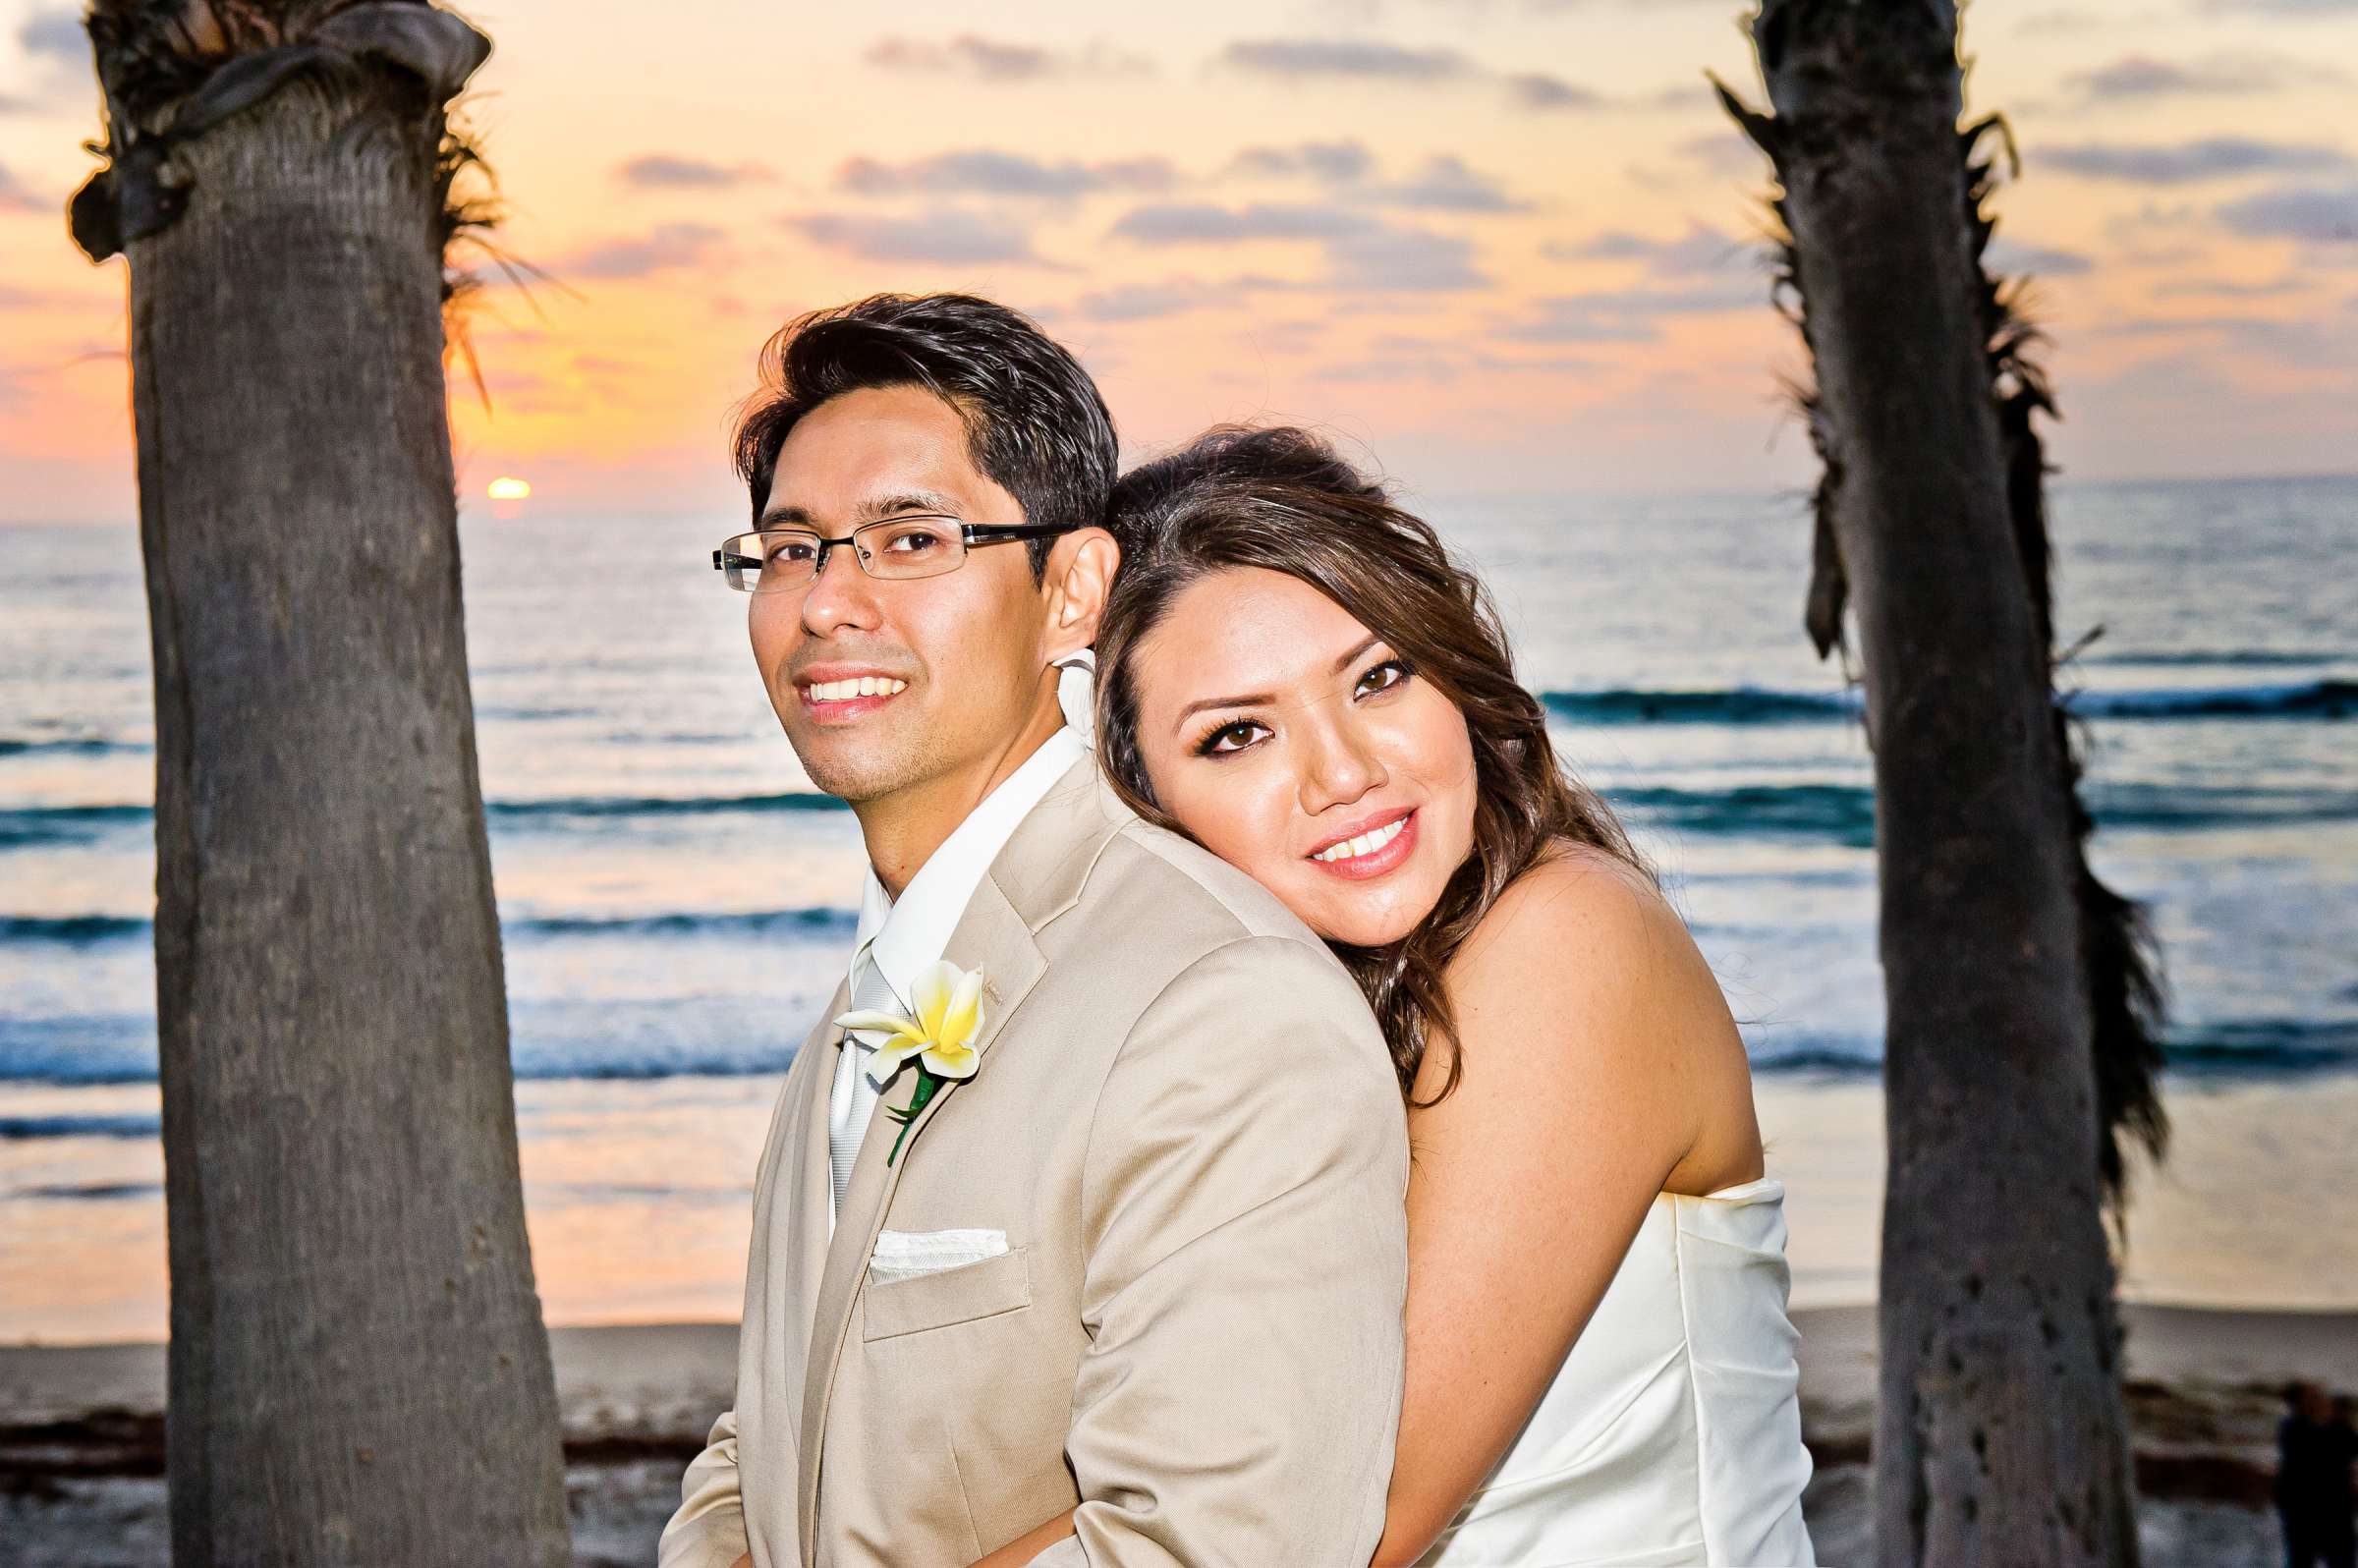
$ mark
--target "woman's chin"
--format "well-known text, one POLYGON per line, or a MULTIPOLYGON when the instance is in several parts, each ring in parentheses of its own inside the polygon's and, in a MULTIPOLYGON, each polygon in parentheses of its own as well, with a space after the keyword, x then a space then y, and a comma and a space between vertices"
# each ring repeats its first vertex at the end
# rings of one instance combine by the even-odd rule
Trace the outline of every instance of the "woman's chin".
POLYGON ((1405 909, 1386 901, 1380 904, 1371 899, 1368 907, 1339 906, 1331 901, 1314 911, 1297 911, 1322 939, 1349 946, 1371 949, 1388 946, 1409 937, 1431 910, 1430 902, 1417 909, 1405 909))

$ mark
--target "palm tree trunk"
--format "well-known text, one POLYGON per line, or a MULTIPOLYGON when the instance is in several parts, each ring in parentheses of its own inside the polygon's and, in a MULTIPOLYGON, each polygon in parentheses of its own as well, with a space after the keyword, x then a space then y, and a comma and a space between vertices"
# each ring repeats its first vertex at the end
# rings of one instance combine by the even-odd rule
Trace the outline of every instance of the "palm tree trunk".
POLYGON ((157 966, 171 1294, 167 1468, 176 1564, 563 1564, 569 1551, 553 1381, 524 1228, 499 945, 469 700, 442 360, 444 87, 368 51, 303 43, 320 16, 345 8, 414 28, 430 7, 117 2, 90 22, 110 112, 114 164, 76 204, 77 236, 109 235, 128 249, 134 414, 157 706, 157 966))
POLYGON ((1728 104, 1776 162, 1791 271, 1816 370, 1811 424, 1827 466, 1817 611, 1846 591, 1857 621, 1876 765, 1889 1159, 1880 1288, 1881 1402, 1875 1451, 1878 1557, 1884 1565, 2131 1564, 2137 1554, 2110 1263, 2104 1227, 2100 1117, 2069 763, 2049 702, 2047 625, 2009 509, 2008 453, 1993 388, 1975 196, 1958 126, 1963 102, 1955 8, 1949 1, 1765 0, 1753 29, 1773 119, 1728 104), (1829 547, 1843 583, 1827 590, 1829 547))

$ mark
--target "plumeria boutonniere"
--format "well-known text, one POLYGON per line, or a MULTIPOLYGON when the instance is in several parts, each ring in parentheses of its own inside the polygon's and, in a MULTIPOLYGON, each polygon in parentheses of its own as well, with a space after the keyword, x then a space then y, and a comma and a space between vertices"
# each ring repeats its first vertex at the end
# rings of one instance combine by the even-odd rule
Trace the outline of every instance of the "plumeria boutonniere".
POLYGON ((895 1161, 912 1124, 943 1084, 973 1077, 980 1060, 973 1043, 982 1029, 983 977, 980 969, 968 972, 943 959, 925 970, 912 988, 915 1018, 879 1010, 849 1012, 833 1020, 847 1032, 885 1036, 867 1071, 879 1084, 886 1082, 912 1055, 918 1059, 919 1080, 907 1109, 890 1111, 903 1128, 886 1159, 888 1167, 895 1161))

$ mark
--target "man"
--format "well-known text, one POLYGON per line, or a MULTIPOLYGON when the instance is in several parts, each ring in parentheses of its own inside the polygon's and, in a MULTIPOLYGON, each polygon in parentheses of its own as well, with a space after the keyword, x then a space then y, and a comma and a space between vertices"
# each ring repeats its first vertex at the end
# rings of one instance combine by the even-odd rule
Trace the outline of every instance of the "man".
POLYGON ((2285 1388, 2286 1414, 2278 1426, 2278 1463, 2274 1491, 2284 1539, 2287 1568, 2351 1568, 2358 1559, 2358 1529, 2354 1529, 2353 1507, 2357 1500, 2358 1434, 2353 1434, 2347 1402, 2337 1400, 2316 1382, 2296 1381, 2285 1388))
POLYGON ((781 722, 814 783, 853 804, 871 863, 853 966, 826 1016, 869 1014, 856 1033, 823 1021, 803 1043, 782 1090, 758 1178, 736 1400, 688 1473, 659 1555, 663 1568, 969 1564, 1072 1509, 1071 1535, 1033 1559, 1045 1565, 1364 1565, 1380 1533, 1400 1387, 1406 1156, 1402 1109, 1384 1045, 1355 986, 1313 935, 1243 874, 1122 809, 1057 707, 1058 665, 1088 645, 1119 552, 1100 521, 1117 456, 1110 419, 1080 365, 1018 314, 972 297, 882 297, 802 318, 774 341, 736 444, 758 531, 728 542, 716 563, 748 589, 755 657, 781 722), (939 1053, 895 1060, 907 1039, 867 1024, 890 1013, 935 1024, 939 1053), (979 1031, 942 1018, 959 980, 982 1008, 979 1031))

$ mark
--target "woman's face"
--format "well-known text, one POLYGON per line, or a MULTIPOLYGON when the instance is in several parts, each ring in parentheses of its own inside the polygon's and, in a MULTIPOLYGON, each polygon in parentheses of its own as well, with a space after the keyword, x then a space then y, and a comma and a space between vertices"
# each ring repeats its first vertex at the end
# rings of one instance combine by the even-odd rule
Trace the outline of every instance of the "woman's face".
POLYGON ((1140 752, 1157 800, 1201 844, 1258 879, 1321 936, 1358 946, 1381 946, 1407 935, 1430 912, 1472 848, 1477 767, 1461 711, 1345 609, 1298 579, 1259 568, 1231 568, 1207 576, 1182 590, 1135 657, 1140 752))

